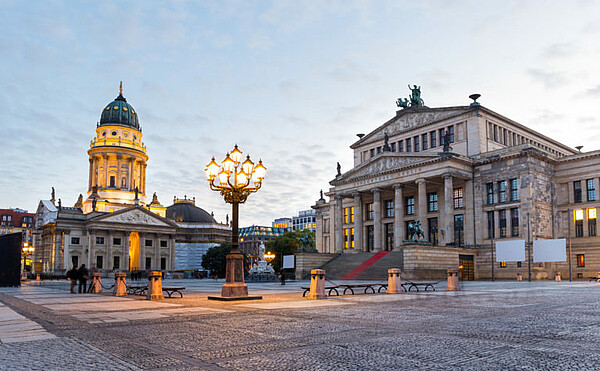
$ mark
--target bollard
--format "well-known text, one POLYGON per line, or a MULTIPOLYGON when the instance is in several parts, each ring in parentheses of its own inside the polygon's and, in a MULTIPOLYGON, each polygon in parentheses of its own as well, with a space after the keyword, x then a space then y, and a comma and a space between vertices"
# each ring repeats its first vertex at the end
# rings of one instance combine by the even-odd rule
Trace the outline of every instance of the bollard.
POLYGON ((126 273, 115 273, 115 283, 113 293, 114 296, 126 296, 127 294, 126 281, 126 273))
POLYGON ((37 274, 36 275, 36 281, 41 281, 41 278, 39 273, 37 274))
POLYGON ((518 282, 522 282, 522 275, 521 273, 517 273, 517 280, 518 282))
POLYGON ((401 270, 397 268, 390 268, 392 269, 388 269, 388 287, 386 293, 389 294, 397 294, 402 293, 404 292, 401 285, 401 270))
POLYGON ((448 269, 447 272, 448 277, 447 280, 447 286, 446 291, 460 291, 458 276, 458 270, 454 269, 448 269))
POLYGON ((556 272, 555 276, 555 280, 556 282, 560 282, 562 281, 561 276, 561 272, 556 272))
POLYGON ((307 296, 307 299, 313 299, 311 300, 319 299, 323 299, 327 298, 325 291, 325 270, 321 269, 312 269, 311 272, 311 278, 310 291, 307 296))
POLYGON ((101 281, 101 273, 93 273, 92 278, 91 291, 89 292, 94 293, 100 293, 102 292, 101 281))
POLYGON ((163 300, 164 298, 162 288, 162 273, 158 271, 151 271, 148 275, 148 289, 147 300, 163 300))

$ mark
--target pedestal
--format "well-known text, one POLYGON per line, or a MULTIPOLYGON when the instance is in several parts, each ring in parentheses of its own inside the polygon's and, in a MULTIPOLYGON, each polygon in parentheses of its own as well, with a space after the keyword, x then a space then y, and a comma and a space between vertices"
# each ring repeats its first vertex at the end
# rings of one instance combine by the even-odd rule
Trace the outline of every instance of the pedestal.
POLYGON ((397 268, 390 268, 392 269, 388 269, 388 287, 386 293, 387 294, 397 294, 402 293, 404 292, 401 285, 401 270, 397 268))
POLYGON ((458 270, 454 269, 448 269, 447 272, 448 277, 447 280, 447 287, 446 291, 460 291, 460 289, 458 277, 458 270))
POLYGON ((158 271, 151 271, 148 275, 148 288, 147 293, 148 291, 147 298, 149 300, 163 300, 164 298, 162 288, 162 273, 158 271))
POLYGON ((93 273, 92 278, 91 293, 100 293, 102 292, 101 281, 101 273, 93 273))
POLYGON ((311 272, 311 278, 310 291, 307 296, 307 299, 313 299, 311 300, 321 299, 325 299, 328 297, 325 293, 325 270, 321 269, 312 269, 311 272))
POLYGON ((247 300, 262 299, 262 296, 248 296, 248 290, 247 286, 244 282, 244 278, 243 255, 238 252, 232 252, 226 256, 226 283, 222 285, 221 297, 209 296, 208 299, 213 300, 227 301, 240 300, 247 300))
POLYGON ((126 282, 126 274, 124 273, 115 273, 115 283, 113 293, 114 296, 125 296, 127 295, 126 282))

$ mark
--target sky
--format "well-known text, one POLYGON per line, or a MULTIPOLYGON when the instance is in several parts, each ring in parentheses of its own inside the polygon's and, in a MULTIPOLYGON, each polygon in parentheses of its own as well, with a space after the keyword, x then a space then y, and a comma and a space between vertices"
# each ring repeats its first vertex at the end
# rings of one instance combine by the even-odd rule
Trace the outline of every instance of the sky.
POLYGON ((262 159, 268 170, 262 188, 240 207, 240 225, 270 225, 275 218, 290 217, 316 203, 321 189, 328 191, 339 161, 344 173, 353 167, 353 154, 349 146, 357 140, 356 133, 368 133, 396 115, 395 99, 409 96, 408 83, 421 86, 422 97, 429 108, 470 104, 469 94, 479 93, 482 105, 572 147, 583 144, 583 151, 600 150, 600 1, 304 1, 300 0, 252 1, 22 1, 2 0, 0 39, 0 208, 20 208, 35 212, 40 199, 49 199, 52 186, 64 205, 71 206, 87 188, 89 144, 103 108, 118 95, 119 82, 123 80, 123 94, 138 113, 149 158, 146 177, 148 198, 155 192, 163 205, 170 206, 174 197, 196 197, 196 205, 214 214, 219 222, 232 211, 217 192, 210 191, 203 170, 213 156, 220 160, 236 145, 254 160, 262 159))

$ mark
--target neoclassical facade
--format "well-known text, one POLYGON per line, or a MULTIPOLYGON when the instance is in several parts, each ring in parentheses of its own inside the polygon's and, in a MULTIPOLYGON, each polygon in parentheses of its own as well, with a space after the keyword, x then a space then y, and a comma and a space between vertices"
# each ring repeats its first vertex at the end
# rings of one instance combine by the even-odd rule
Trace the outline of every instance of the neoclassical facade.
MULTIPOLYGON (((438 277, 445 269, 460 267, 464 279, 491 277, 492 263, 497 277, 512 278, 519 272, 527 273, 529 262, 492 262, 490 252, 494 241, 505 239, 524 239, 529 242, 538 239, 569 238, 572 244, 571 259, 574 277, 590 274, 600 267, 600 239, 596 234, 596 208, 600 207, 598 189, 600 165, 600 151, 582 153, 480 105, 475 99, 470 105, 456 107, 430 108, 418 103, 397 111, 395 116, 351 145, 354 155, 354 167, 345 173, 339 171, 326 195, 329 200, 322 198, 313 206, 317 214, 316 248, 323 253, 375 252, 396 250, 404 252, 404 269, 418 277, 438 277), (425 234, 416 241, 409 241, 409 223, 419 222, 425 234), (583 258, 588 264, 577 267, 583 258)), ((534 278, 552 277, 556 270, 568 275, 568 263, 532 263, 534 278)))

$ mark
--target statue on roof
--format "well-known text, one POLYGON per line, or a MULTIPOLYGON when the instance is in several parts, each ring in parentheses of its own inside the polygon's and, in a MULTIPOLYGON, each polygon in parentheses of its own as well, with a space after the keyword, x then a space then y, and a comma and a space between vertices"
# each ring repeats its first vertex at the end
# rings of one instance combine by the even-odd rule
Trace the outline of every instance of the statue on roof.
POLYGON ((96 211, 97 201, 97 199, 95 198, 93 198, 92 203, 92 211, 96 211))
POLYGON ((447 153, 451 151, 452 149, 450 145, 451 141, 451 136, 449 131, 447 129, 443 137, 443 152, 447 153))
POLYGON ((415 107, 420 107, 424 106, 424 102, 421 98, 420 86, 415 85, 414 84, 412 88, 409 83, 408 87, 411 92, 409 99, 405 98, 404 99, 400 98, 396 101, 397 106, 402 108, 415 107))
POLYGON ((320 193, 320 199, 323 200, 324 198, 323 191, 321 188, 320 193))
POLYGON ((389 144, 389 137, 387 133, 388 132, 384 132, 384 144, 383 149, 382 147, 383 152, 391 152, 391 148, 389 144))
POLYGON ((51 194, 51 202, 55 203, 54 202, 55 200, 55 189, 56 188, 52 187, 51 194))
POLYGON ((341 176, 341 166, 339 162, 337 162, 337 175, 335 176, 341 176))

